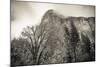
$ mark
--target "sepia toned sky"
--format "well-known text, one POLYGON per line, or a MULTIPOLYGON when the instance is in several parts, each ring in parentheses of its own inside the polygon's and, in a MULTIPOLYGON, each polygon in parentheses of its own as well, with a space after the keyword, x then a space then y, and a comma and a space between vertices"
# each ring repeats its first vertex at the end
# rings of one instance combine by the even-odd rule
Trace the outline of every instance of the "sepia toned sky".
POLYGON ((34 26, 39 24, 41 21, 41 19, 44 14, 47 10, 52 9, 56 11, 56 12, 65 16, 65 17, 69 16, 73 16, 80 17, 78 16, 87 17, 94 17, 95 15, 95 7, 93 6, 88 6, 84 5, 86 6, 80 5, 74 5, 60 4, 46 3, 30 2, 18 2, 20 1, 15 2, 11 1, 11 39, 13 39, 15 37, 19 37, 21 32, 22 31, 24 27, 34 25, 34 26))

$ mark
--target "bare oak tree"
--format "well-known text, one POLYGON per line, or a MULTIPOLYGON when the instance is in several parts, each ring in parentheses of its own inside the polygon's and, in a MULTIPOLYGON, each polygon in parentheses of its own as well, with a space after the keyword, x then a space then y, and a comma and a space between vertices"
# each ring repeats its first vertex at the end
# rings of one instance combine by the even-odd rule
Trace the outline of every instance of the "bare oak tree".
POLYGON ((35 64, 39 64, 39 60, 42 52, 43 52, 43 50, 45 47, 45 43, 47 40, 47 36, 46 27, 44 26, 39 26, 33 27, 35 26, 29 27, 29 25, 26 29, 25 27, 23 33, 22 31, 22 36, 26 38, 28 38, 26 39, 30 42, 30 46, 29 49, 33 56, 34 65, 35 64))

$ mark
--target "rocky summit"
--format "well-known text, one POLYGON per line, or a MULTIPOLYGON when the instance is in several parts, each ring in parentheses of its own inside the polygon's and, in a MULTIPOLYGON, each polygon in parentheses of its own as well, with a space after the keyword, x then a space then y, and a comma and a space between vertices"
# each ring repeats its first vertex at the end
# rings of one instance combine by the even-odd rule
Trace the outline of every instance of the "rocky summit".
POLYGON ((62 15, 56 13, 56 11, 52 10, 48 10, 44 15, 41 21, 40 27, 41 26, 46 27, 46 30, 44 30, 48 33, 47 42, 45 43, 46 47, 45 47, 41 57, 40 60, 40 64, 46 64, 57 63, 74 62, 78 62, 91 61, 95 60, 95 18, 93 17, 65 17, 62 15))

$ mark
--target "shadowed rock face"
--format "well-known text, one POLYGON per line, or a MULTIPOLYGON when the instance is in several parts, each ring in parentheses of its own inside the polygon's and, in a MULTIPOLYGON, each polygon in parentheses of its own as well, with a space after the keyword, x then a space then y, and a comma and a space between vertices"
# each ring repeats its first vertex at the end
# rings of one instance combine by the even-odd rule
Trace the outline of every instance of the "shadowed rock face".
POLYGON ((93 17, 67 17, 67 18, 63 16, 58 14, 54 11, 52 10, 48 10, 43 17, 41 21, 40 27, 41 26, 45 26, 46 28, 46 33, 47 31, 49 35, 48 38, 47 42, 45 44, 46 46, 44 50, 40 59, 40 62, 38 63, 43 64, 60 63, 70 62, 91 61, 95 60, 95 36, 94 38, 95 32, 95 18, 93 17))

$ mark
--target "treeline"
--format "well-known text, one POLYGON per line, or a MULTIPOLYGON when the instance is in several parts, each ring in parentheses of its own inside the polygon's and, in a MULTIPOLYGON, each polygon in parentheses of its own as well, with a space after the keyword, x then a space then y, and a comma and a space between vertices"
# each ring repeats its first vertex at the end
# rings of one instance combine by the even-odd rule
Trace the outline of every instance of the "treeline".
POLYGON ((39 64, 39 60, 42 52, 44 51, 42 50, 46 47, 44 45, 47 40, 47 38, 46 40, 47 34, 45 30, 45 26, 40 27, 40 26, 33 27, 35 26, 29 27, 29 26, 26 28, 24 28, 22 34, 21 32, 21 37, 17 38, 14 38, 11 42, 11 65, 14 66, 19 65, 17 66, 22 65, 34 65, 39 64))

